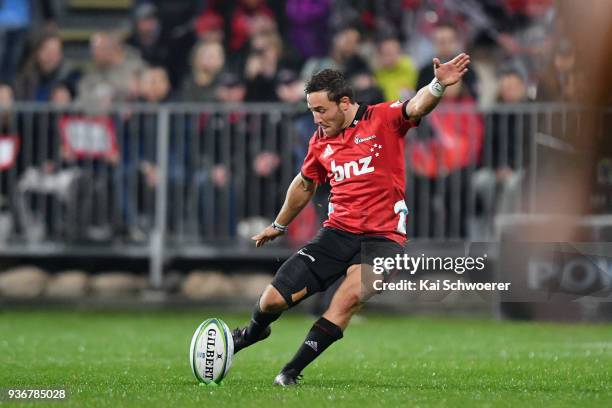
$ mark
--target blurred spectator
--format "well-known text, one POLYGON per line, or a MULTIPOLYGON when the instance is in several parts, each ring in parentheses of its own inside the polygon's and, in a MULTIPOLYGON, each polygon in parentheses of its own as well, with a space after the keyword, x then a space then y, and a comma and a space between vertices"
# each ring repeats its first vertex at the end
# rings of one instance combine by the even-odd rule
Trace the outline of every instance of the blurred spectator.
POLYGON ((542 65, 546 63, 552 49, 554 32, 553 28, 555 23, 556 15, 552 0, 505 0, 501 2, 507 12, 507 21, 506 26, 501 28, 501 32, 497 37, 497 44, 503 48, 510 57, 521 61, 530 76, 542 65))
POLYGON ((216 91, 216 100, 223 104, 235 105, 227 111, 212 113, 202 113, 197 127, 199 140, 190 152, 194 166, 193 171, 193 182, 198 192, 197 209, 198 227, 203 237, 218 240, 220 236, 234 235, 236 221, 234 211, 237 187, 245 182, 247 174, 251 174, 249 166, 251 162, 239 147, 245 145, 248 135, 246 128, 247 117, 240 104, 246 100, 246 86, 243 78, 235 73, 227 71, 219 75, 216 91), (235 146, 236 150, 229 147, 235 146))
POLYGON ((220 11, 221 1, 217 0, 218 1, 209 1, 208 7, 202 11, 202 13, 196 18, 194 23, 196 35, 199 41, 224 43, 225 38, 224 31, 224 20, 220 11))
POLYGON ((372 18, 372 26, 375 32, 382 33, 386 31, 390 34, 394 34, 404 42, 407 39, 404 32, 406 25, 411 23, 406 18, 421 0, 404 0, 400 1, 392 0, 369 0, 370 8, 373 12, 374 16, 371 17, 367 14, 363 14, 364 18, 372 18))
POLYGON ((563 38, 558 44, 554 51, 552 64, 547 67, 540 72, 540 79, 537 91, 537 99, 543 101, 570 101, 575 100, 580 90, 577 82, 578 74, 576 70, 576 53, 571 43, 563 38))
MULTIPOLYGON (((465 52, 465 47, 462 43, 460 36, 455 26, 448 24, 441 24, 436 26, 432 34, 435 57, 439 58, 442 63, 446 63, 462 52, 465 52)), ((418 90, 430 83, 434 76, 433 64, 430 61, 421 68, 418 75, 418 80, 416 90, 418 90)), ((478 99, 478 81, 474 69, 470 68, 463 78, 463 83, 465 87, 474 98, 478 99)))
POLYGON ((107 240, 112 237, 109 210, 113 202, 113 191, 110 173, 119 157, 111 140, 116 139, 110 119, 101 117, 88 117, 64 111, 72 99, 72 92, 66 84, 59 82, 49 91, 50 101, 54 109, 49 112, 45 111, 35 112, 28 119, 23 147, 23 158, 24 174, 19 178, 15 198, 21 227, 28 241, 59 237, 80 242, 84 239, 107 240))
MULTIPOLYGON (((117 179, 115 186, 117 196, 123 198, 118 204, 122 210, 124 227, 132 240, 139 241, 143 239, 151 225, 153 207, 150 205, 160 180, 157 149, 158 137, 158 113, 141 111, 123 127, 126 131, 123 141, 121 156, 122 164, 114 175, 117 179), (140 171, 143 196, 135 196, 130 189, 136 165, 140 171), (139 124, 135 128, 128 125, 133 119, 139 124)), ((190 175, 186 170, 189 165, 189 140, 191 121, 184 115, 173 113, 169 117, 168 166, 167 172, 168 190, 168 227, 174 232, 182 224, 185 217, 185 206, 186 186, 190 181, 190 175)), ((161 104, 173 101, 171 84, 166 70, 160 66, 147 68, 143 71, 141 79, 141 101, 150 104, 161 104)))
POLYGON ((94 61, 94 65, 81 80, 78 85, 78 102, 88 105, 93 105, 97 107, 108 107, 112 102, 124 101, 129 98, 130 85, 136 74, 144 68, 144 64, 138 55, 132 50, 124 46, 116 33, 106 32, 98 32, 91 36, 90 48, 94 61))
MULTIPOLYGON (((244 103, 246 96, 246 86, 244 80, 237 74, 230 72, 225 72, 220 76, 216 92, 216 100, 221 103, 235 104, 244 103)), ((214 188, 229 188, 231 183, 230 176, 230 170, 227 166, 227 161, 223 161, 221 153, 217 151, 213 152, 203 152, 207 159, 207 164, 210 168, 209 175, 205 170, 198 176, 201 180, 200 184, 204 183, 204 180, 210 179, 214 188)), ((241 132, 237 126, 238 119, 245 115, 237 110, 229 114, 226 118, 226 120, 220 121, 213 117, 205 117, 205 123, 212 133, 211 137, 217 138, 216 148, 220 151, 222 143, 219 139, 225 136, 224 130, 229 128, 229 133, 234 137, 233 132, 241 132)))
POLYGON ((69 88, 71 93, 75 93, 77 81, 80 77, 80 72, 71 64, 64 59, 63 53, 63 49, 61 40, 57 34, 48 34, 42 36, 36 45, 32 55, 20 74, 16 78, 16 95, 19 100, 49 101, 51 96, 51 91, 56 85, 61 84, 69 88))
POLYGON ((9 83, 13 82, 18 65, 20 63, 25 45, 27 35, 27 31, 32 21, 32 13, 30 0, 4 0, 0 2, 0 80, 9 83))
MULTIPOLYGON (((313 133, 316 129, 311 112, 304 110, 298 110, 292 119, 292 133, 294 136, 294 142, 293 147, 294 153, 295 173, 299 172, 302 163, 307 152, 309 141, 313 133)), ((279 72, 277 79, 276 92, 279 99, 282 103, 297 106, 305 103, 304 83, 296 72, 288 69, 284 69, 279 72)))
POLYGON ((181 99, 186 101, 201 102, 209 102, 215 100, 215 94, 218 83, 219 76, 225 63, 225 52, 221 44, 217 42, 200 42, 194 49, 191 61, 191 75, 184 80, 181 92, 181 99))
MULTIPOLYGON (((375 14, 376 2, 371 0, 335 0, 332 2, 331 25, 331 29, 337 31, 346 26, 359 26, 364 32, 368 31, 372 33, 376 32, 376 16, 375 14)), ((396 34, 392 27, 382 27, 386 34, 396 34), (390 28, 392 32, 390 33, 385 30, 390 28)), ((377 0, 383 2, 386 0, 377 0)))
POLYGON ((50 101, 54 106, 59 107, 64 107, 72 102, 74 97, 74 93, 68 85, 61 82, 54 85, 50 93, 50 101))
POLYGON ((144 102, 153 103, 163 103, 172 100, 171 90, 172 90, 167 71, 161 66, 154 66, 146 69, 142 75, 141 84, 141 97, 144 102))
POLYGON ((14 216, 15 212, 14 205, 15 188, 14 184, 11 180, 16 173, 20 171, 20 167, 17 163, 21 155, 19 154, 21 142, 15 114, 10 109, 13 103, 12 89, 8 84, 0 83, 0 242, 6 242, 12 233, 15 222, 14 216))
POLYGON ((416 135, 409 135, 408 148, 408 162, 413 171, 419 176, 415 178, 416 191, 427 191, 429 196, 422 195, 415 202, 414 214, 433 214, 429 219, 431 224, 424 227, 418 217, 414 220, 420 235, 440 237, 464 238, 468 233, 467 213, 470 196, 469 184, 470 168, 477 163, 482 149, 484 126, 482 117, 476 110, 476 102, 461 82, 446 88, 444 97, 437 108, 424 119, 418 129, 416 135))
MULTIPOLYGON (((493 133, 489 135, 491 144, 490 151, 491 157, 483 157, 483 165, 489 163, 496 172, 497 180, 501 182, 505 181, 514 173, 523 169, 527 161, 526 149, 529 144, 529 135, 531 131, 531 115, 514 112, 507 112, 491 113, 490 128, 493 133)), ((512 68, 503 70, 498 75, 499 88, 498 93, 498 103, 510 106, 523 104, 529 102, 527 90, 527 83, 526 74, 512 68)))
POLYGON ((475 163, 481 151, 483 136, 483 124, 482 119, 476 109, 475 100, 461 82, 446 88, 445 94, 437 109, 431 112, 424 121, 423 132, 419 129, 418 134, 420 142, 413 146, 411 164, 414 170, 429 177, 443 176, 453 171, 464 168, 469 165, 475 163), (430 137, 424 136, 428 131, 431 133, 430 137), (425 144, 421 145, 422 140, 426 140, 425 144))
POLYGON ((275 20, 275 16, 271 9, 267 6, 265 0, 238 0, 238 3, 230 17, 230 32, 228 40, 229 46, 229 53, 237 58, 236 64, 241 64, 239 62, 248 51, 249 41, 256 34, 274 32, 278 29, 275 20))
POLYGON ((172 39, 169 32, 162 26, 158 14, 158 10, 153 4, 145 3, 135 8, 133 15, 133 31, 126 41, 128 45, 139 51, 142 58, 148 65, 160 66, 164 67, 169 74, 172 83, 176 84, 182 72, 180 72, 181 65, 179 61, 173 60, 173 55, 172 51, 173 47, 172 39))
POLYGON ((333 41, 332 58, 346 76, 351 76, 354 72, 361 71, 368 68, 368 64, 359 53, 360 49, 362 36, 358 29, 354 27, 348 27, 335 34, 333 41))
POLYGON ((278 100, 274 89, 281 51, 282 51, 282 41, 278 35, 268 33, 266 34, 258 34, 252 38, 252 47, 246 63, 245 72, 247 90, 246 101, 252 101, 272 102, 278 100))
POLYGON ((224 103, 240 103, 245 101, 246 93, 246 86, 243 79, 238 75, 227 71, 220 76, 218 85, 215 93, 217 101, 224 103))
POLYGON ((473 174, 471 181, 475 192, 476 204, 476 217, 470 221, 470 236, 474 238, 483 239, 491 236, 494 215, 514 212, 520 209, 519 197, 520 187, 528 162, 528 152, 532 137, 531 120, 531 114, 513 110, 511 106, 528 103, 527 83, 525 74, 513 68, 500 71, 498 75, 499 86, 498 91, 498 103, 506 105, 507 109, 503 112, 493 112, 487 119, 487 131, 486 138, 480 161, 480 169, 473 174))
POLYGON ((289 39, 292 44, 297 50, 302 60, 306 60, 312 57, 322 57, 326 55, 329 47, 329 39, 330 35, 329 26, 329 20, 331 0, 287 0, 285 9, 289 28, 289 39))
POLYGON ((372 74, 369 70, 355 71, 348 79, 354 91, 354 99, 360 103, 371 105, 383 102, 385 100, 384 95, 381 89, 377 84, 372 74))
POLYGON ((2 229, 0 231, 0 242, 6 242, 13 231, 13 228, 16 223, 15 217, 16 211, 14 203, 15 193, 16 188, 14 178, 23 171, 23 161, 22 146, 23 142, 20 135, 20 125, 24 121, 20 121, 13 109, 14 98, 12 88, 7 83, 0 83, 0 225, 2 229))
POLYGON ((435 57, 432 35, 437 25, 444 21, 454 26, 465 35, 466 40, 472 39, 468 31, 470 26, 466 24, 465 9, 475 16, 474 19, 480 23, 489 24, 480 9, 481 0, 465 0, 458 2, 451 0, 407 0, 405 8, 405 20, 403 27, 406 40, 405 48, 413 60, 415 66, 420 67, 431 63, 432 58, 435 57), (469 6, 462 4, 469 2, 469 6))
POLYGON ((347 24, 358 25, 363 28, 363 32, 367 34, 397 37, 403 41, 404 39, 403 32, 408 21, 405 20, 405 15, 409 9, 421 4, 427 0, 404 0, 400 1, 394 0, 333 0, 333 27, 340 27, 347 24))
POLYGON ((280 157, 275 152, 269 151, 262 151, 257 154, 254 159, 252 165, 252 169, 255 175, 262 177, 270 177, 276 169, 277 170, 280 164, 280 157))
MULTIPOLYGON (((279 100, 289 104, 298 104, 305 101, 305 96, 303 88, 304 84, 300 79, 299 75, 295 71, 288 69, 283 69, 278 72, 276 79, 276 93, 279 100)), ((310 113, 306 114, 310 117, 310 113)))
POLYGON ((328 68, 341 70, 347 78, 354 73, 369 69, 368 64, 359 54, 360 41, 361 37, 360 33, 355 27, 349 26, 336 33, 333 38, 332 49, 329 56, 320 58, 310 58, 305 64, 300 75, 304 81, 308 80, 311 76, 320 71, 328 68))
POLYGON ((84 200, 82 194, 84 189, 82 171, 74 163, 74 157, 69 155, 60 138, 60 123, 65 114, 62 109, 72 102, 73 91, 65 83, 57 82, 49 91, 49 101, 55 109, 51 112, 35 112, 29 120, 28 133, 34 136, 24 140, 34 141, 23 145, 23 158, 24 174, 20 177, 15 198, 20 224, 28 240, 35 241, 42 239, 46 235, 56 236, 60 235, 69 240, 76 239, 83 236, 86 224, 84 217, 86 208, 89 209, 90 200, 84 200))
MULTIPOLYGON (((14 103, 15 101, 13 89, 9 84, 0 82, 0 141, 2 145, 0 151, 0 171, 9 169, 16 166, 17 152, 21 149, 20 145, 22 141, 19 134, 23 125, 23 121, 14 109, 14 103), (10 140, 10 143, 5 143, 10 140)), ((7 195, 3 198, 7 199, 11 196, 6 194, 8 180, 4 176, 4 180, 0 182, 0 195, 7 195)))
POLYGON ((133 7, 133 13, 137 11, 142 5, 152 5, 156 8, 158 17, 161 22, 161 26, 167 29, 167 32, 171 35, 174 40, 185 39, 185 35, 189 37, 194 16, 197 16, 202 9, 204 4, 210 3, 214 0, 174 0, 170 1, 166 0, 131 0, 133 7))
POLYGON ((414 93, 417 80, 417 72, 409 56, 403 54, 400 42, 397 38, 390 37, 382 39, 378 44, 377 65, 375 69, 375 77, 384 94, 386 100, 405 100, 410 98, 414 93))
MULTIPOLYGON (((9 84, 0 82, 0 140, 2 143, 2 151, 0 151, 0 176, 4 170, 7 170, 16 167, 17 153, 20 148, 21 139, 18 135, 19 131, 19 122, 16 112, 12 109, 15 101, 13 89, 9 84)), ((8 189, 13 187, 6 177, 1 177, 0 184, 0 210, 8 205, 13 192, 8 189)))
MULTIPOLYGON (((163 67, 150 67, 145 70, 142 76, 141 83, 141 95, 142 101, 152 104, 164 103, 171 100, 171 85, 167 73, 163 67)), ((157 185, 158 179, 158 167, 151 158, 145 158, 141 163, 141 169, 146 179, 148 186, 152 188, 157 185)), ((177 157, 173 157, 170 167, 172 173, 172 168, 176 168, 172 164, 176 164, 177 157)), ((176 146, 172 146, 172 151, 176 150, 176 146)), ((176 130, 172 127, 170 127, 171 131, 176 130)), ((172 179, 177 179, 176 175, 172 179)))
POLYGON ((125 101, 128 102, 136 102, 140 100, 142 95, 142 83, 141 79, 143 71, 141 70, 146 68, 143 65, 143 68, 135 70, 130 77, 127 90, 127 95, 125 101))
POLYGON ((527 84, 527 79, 525 73, 521 71, 517 68, 502 69, 498 74, 498 80, 499 84, 498 91, 498 102, 505 104, 516 104, 523 103, 528 101, 527 84))
POLYGON ((14 115, 9 108, 11 108, 14 103, 14 93, 12 87, 7 83, 0 83, 0 108, 2 109, 0 112, 0 133, 5 134, 14 132, 14 125, 13 119, 14 115))

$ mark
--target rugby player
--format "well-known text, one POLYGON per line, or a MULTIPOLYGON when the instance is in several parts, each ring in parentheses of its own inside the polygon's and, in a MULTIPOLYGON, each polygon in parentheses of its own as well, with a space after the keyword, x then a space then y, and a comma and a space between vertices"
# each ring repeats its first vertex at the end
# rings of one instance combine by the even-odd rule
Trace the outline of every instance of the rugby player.
POLYGON ((363 248, 372 247, 377 256, 392 255, 401 251, 406 240, 406 225, 404 136, 410 128, 416 126, 421 118, 433 110, 439 102, 446 87, 457 83, 467 71, 471 58, 463 52, 447 63, 441 64, 438 58, 433 59, 435 77, 429 85, 422 87, 411 100, 386 102, 371 106, 357 103, 353 98, 353 92, 340 72, 328 68, 313 75, 305 87, 307 103, 318 127, 310 140, 308 152, 301 169, 288 188, 285 201, 274 222, 253 238, 257 248, 284 234, 290 224, 312 197, 318 185, 329 182, 331 187, 328 218, 315 238, 295 253, 280 267, 255 306, 250 323, 246 327, 234 329, 233 336, 235 353, 270 336, 270 325, 285 311, 315 293, 323 291, 341 277, 346 277, 335 293, 328 309, 314 324, 292 360, 288 362, 274 380, 274 384, 284 386, 296 385, 303 369, 334 342, 342 338, 351 318, 374 292, 362 282, 362 275, 372 262, 363 253, 363 248))

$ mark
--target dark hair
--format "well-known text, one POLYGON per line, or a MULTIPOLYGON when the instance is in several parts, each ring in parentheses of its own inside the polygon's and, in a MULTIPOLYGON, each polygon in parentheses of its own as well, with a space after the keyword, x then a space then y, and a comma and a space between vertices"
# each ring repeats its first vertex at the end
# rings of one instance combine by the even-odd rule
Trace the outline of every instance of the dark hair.
POLYGON ((507 76, 514 75, 520 78, 523 82, 527 82, 528 78, 528 74, 527 70, 522 63, 518 60, 514 60, 510 59, 510 60, 503 61, 503 63, 499 69, 497 70, 496 75, 499 79, 503 76, 507 76))
POLYGON ((376 46, 380 47, 382 44, 388 41, 391 41, 399 43, 401 47, 401 42, 399 38, 395 35, 391 33, 383 33, 378 35, 377 36, 375 41, 376 45, 376 46))
POLYGON ((52 86, 51 91, 51 95, 57 90, 63 88, 67 90, 70 95, 71 99, 74 99, 76 95, 76 91, 74 88, 74 86, 67 81, 59 81, 52 86))
POLYGON ((306 84, 305 89, 305 93, 308 94, 321 91, 326 91, 329 100, 339 103, 342 97, 347 96, 352 103, 354 95, 353 90, 347 82, 343 74, 339 71, 331 69, 325 69, 313 75, 310 80, 306 84))
POLYGON ((33 50, 34 49, 36 53, 46 42, 52 39, 58 39, 61 43, 62 41, 60 36, 57 32, 53 31, 44 31, 44 32, 36 37, 35 38, 33 50))
POLYGON ((514 76, 518 77, 521 81, 526 82, 526 75, 517 68, 501 68, 497 73, 497 77, 500 78, 508 76, 514 76))
POLYGON ((435 30, 442 29, 449 29, 453 31, 454 33, 458 35, 459 33, 458 27, 450 21, 446 20, 442 21, 435 25, 435 30))

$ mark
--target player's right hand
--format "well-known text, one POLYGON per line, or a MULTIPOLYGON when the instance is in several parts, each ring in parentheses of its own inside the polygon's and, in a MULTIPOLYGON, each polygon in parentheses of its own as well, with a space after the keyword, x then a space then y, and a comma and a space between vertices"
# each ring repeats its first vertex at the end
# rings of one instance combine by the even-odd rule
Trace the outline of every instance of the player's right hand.
POLYGON ((271 226, 267 226, 263 231, 256 235, 252 237, 252 240, 256 241, 256 247, 262 247, 266 242, 271 241, 280 236, 284 234, 284 233, 276 229, 271 226))

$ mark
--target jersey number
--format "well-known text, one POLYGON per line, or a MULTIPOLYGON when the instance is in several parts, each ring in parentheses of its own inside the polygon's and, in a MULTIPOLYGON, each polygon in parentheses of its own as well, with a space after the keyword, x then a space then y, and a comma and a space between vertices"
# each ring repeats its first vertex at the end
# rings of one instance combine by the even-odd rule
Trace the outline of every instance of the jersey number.
POLYGON ((408 211, 406 204, 404 200, 398 200, 394 205, 394 213, 399 215, 399 220, 397 226, 397 231, 405 235, 406 235, 406 218, 408 211))

